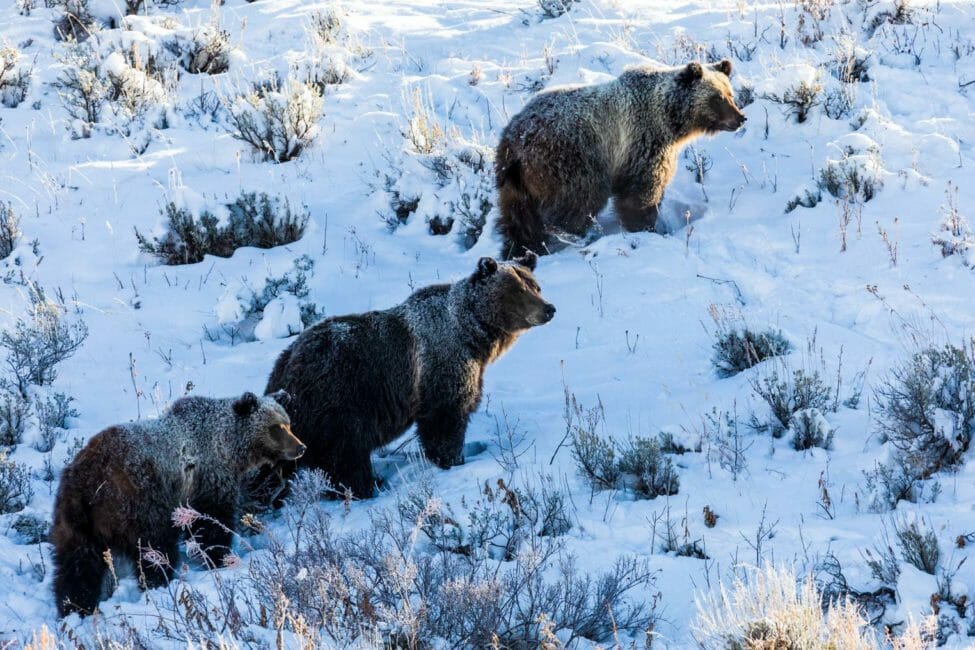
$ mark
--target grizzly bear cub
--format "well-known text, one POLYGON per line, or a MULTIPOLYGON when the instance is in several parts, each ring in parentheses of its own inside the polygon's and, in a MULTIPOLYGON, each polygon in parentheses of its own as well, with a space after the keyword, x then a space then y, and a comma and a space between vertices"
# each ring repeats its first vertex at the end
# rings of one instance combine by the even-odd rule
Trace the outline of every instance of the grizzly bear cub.
POLYGON ((628 70, 615 80, 603 84, 556 87, 536 95, 505 127, 498 146, 495 167, 500 215, 497 228, 503 240, 502 255, 507 258, 530 250, 542 255, 557 249, 562 235, 581 236, 595 223, 596 216, 613 196, 616 216, 626 231, 653 230, 664 190, 675 174, 679 149, 696 136, 740 129, 746 118, 736 106, 730 81, 732 62, 725 60, 711 65, 693 63, 677 68, 636 67, 628 70))
POLYGON ((175 508, 185 504, 204 515, 194 530, 196 540, 212 565, 218 566, 231 547, 232 532, 237 523, 242 479, 252 469, 300 457, 306 447, 291 433, 289 416, 279 402, 287 401, 284 392, 260 398, 249 391, 238 398, 214 399, 199 397, 182 397, 159 419, 109 427, 93 437, 64 471, 56 498, 52 535, 54 566, 54 590, 59 615, 92 613, 111 585, 108 579, 109 557, 132 559, 145 588, 159 586, 172 577, 178 554, 180 532, 171 519, 175 508))
POLYGON ((279 357, 267 384, 267 392, 283 389, 293 396, 288 408, 296 434, 309 446, 300 464, 322 469, 337 487, 350 489, 355 498, 372 497, 376 483, 370 459, 371 452, 400 436, 415 422, 418 438, 427 458, 444 469, 463 462, 462 451, 468 419, 480 403, 485 368, 509 348, 525 330, 551 321, 557 309, 543 299, 532 272, 538 259, 533 253, 509 263, 500 264, 491 258, 481 258, 473 274, 453 284, 439 284, 420 289, 401 304, 388 310, 329 318, 304 331, 279 357))

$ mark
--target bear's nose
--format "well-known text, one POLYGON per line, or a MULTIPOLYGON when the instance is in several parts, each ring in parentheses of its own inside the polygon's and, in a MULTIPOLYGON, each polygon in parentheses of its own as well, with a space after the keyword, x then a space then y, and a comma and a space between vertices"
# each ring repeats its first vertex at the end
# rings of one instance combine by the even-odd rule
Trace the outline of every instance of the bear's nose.
POLYGON ((300 457, 304 454, 307 449, 306 445, 302 444, 297 445, 296 454, 296 458, 300 457))
POLYGON ((551 304, 547 304, 544 309, 544 313, 546 318, 546 322, 552 319, 557 311, 555 306, 551 304))

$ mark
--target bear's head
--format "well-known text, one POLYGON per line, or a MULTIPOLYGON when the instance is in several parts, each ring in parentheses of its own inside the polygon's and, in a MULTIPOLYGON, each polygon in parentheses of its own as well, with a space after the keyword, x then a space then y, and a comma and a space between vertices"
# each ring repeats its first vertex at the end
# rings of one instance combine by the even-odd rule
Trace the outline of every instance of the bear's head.
POLYGON ((686 102, 684 119, 689 121, 693 128, 709 133, 738 130, 747 119, 735 104, 734 95, 730 80, 732 65, 728 59, 713 64, 705 65, 693 61, 677 71, 677 81, 679 86, 687 92, 683 96, 686 102))
POLYGON ((290 400, 290 396, 283 390, 260 398, 252 392, 246 392, 232 404, 235 417, 242 421, 243 429, 251 433, 249 446, 247 451, 248 459, 247 465, 251 468, 277 464, 282 461, 295 461, 304 454, 306 447, 291 431, 291 421, 283 406, 290 400))
POLYGON ((474 306, 477 318, 483 323, 497 330, 510 334, 549 322, 554 316, 556 308, 542 298, 539 285, 533 274, 538 259, 535 253, 529 252, 523 256, 504 263, 498 263, 495 259, 488 257, 481 258, 470 280, 475 295, 474 306))

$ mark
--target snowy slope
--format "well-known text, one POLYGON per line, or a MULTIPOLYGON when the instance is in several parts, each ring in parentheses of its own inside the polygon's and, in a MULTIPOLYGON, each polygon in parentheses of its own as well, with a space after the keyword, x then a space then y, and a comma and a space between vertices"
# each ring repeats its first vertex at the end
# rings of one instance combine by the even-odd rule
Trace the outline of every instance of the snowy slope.
MULTIPOLYGON (((102 53, 114 43, 155 51, 169 34, 207 24, 215 13, 234 48, 226 74, 184 74, 163 96, 166 127, 139 125, 127 136, 105 123, 79 139, 54 86, 66 46, 51 36, 55 10, 39 6, 24 16, 12 2, 0 9, 0 41, 19 47, 34 71, 26 100, 15 108, 0 108, 0 198, 21 215, 24 240, 39 240, 39 255, 23 254, 23 273, 53 296, 58 290, 91 333, 79 352, 61 366, 53 389, 73 396, 79 415, 52 454, 59 471, 74 438, 86 439, 108 424, 153 416, 184 393, 223 396, 260 388, 288 337, 248 341, 210 340, 240 288, 286 272, 301 254, 315 261, 308 298, 329 316, 392 306, 417 287, 469 274, 479 257, 498 253, 492 210, 481 238, 466 251, 458 231, 432 237, 427 221, 460 196, 458 180, 441 181, 406 136, 418 108, 445 133, 433 152, 493 147, 504 124, 542 86, 607 80, 632 64, 651 61, 674 65, 713 54, 734 61, 733 85, 754 90, 746 129, 694 143, 711 163, 702 186, 683 162, 662 209, 670 234, 620 234, 605 214, 607 234, 582 250, 571 248, 541 260, 537 273, 545 297, 559 308, 554 322, 526 334, 486 375, 485 399, 466 436, 486 448, 459 468, 429 473, 440 498, 458 507, 498 480, 530 482, 549 474, 568 487, 575 513, 564 542, 588 570, 604 570, 625 553, 650 559, 661 595, 657 647, 688 647, 695 597, 731 577, 739 564, 778 563, 808 573, 828 551, 837 556, 855 588, 876 589, 864 560, 894 513, 872 511, 863 473, 892 452, 875 434, 874 386, 919 344, 962 343, 973 334, 972 271, 963 254, 944 257, 931 238, 940 231, 952 183, 962 214, 972 214, 975 131, 975 63, 975 7, 966 1, 914 2, 909 24, 884 19, 895 3, 853 1, 832 5, 822 39, 803 44, 794 3, 648 0, 583 0, 561 17, 542 21, 532 0, 363 1, 342 6, 344 39, 335 47, 352 70, 344 84, 328 86, 316 142, 290 163, 263 162, 227 132, 225 116, 194 118, 189 107, 203 91, 226 98, 250 83, 313 61, 307 30, 311 15, 333 3, 266 0, 215 7, 192 0, 148 10, 177 21, 178 28, 144 16, 96 35, 102 53), (711 364, 714 307, 758 329, 779 328, 793 345, 790 366, 818 370, 847 399, 859 373, 869 369, 860 405, 825 414, 835 433, 833 449, 802 451, 747 427, 749 413, 766 414, 751 385, 774 361, 723 380, 711 364), (705 449, 674 457, 681 478, 678 495, 642 501, 620 491, 591 492, 563 442, 565 390, 585 406, 604 405, 604 433, 619 440, 669 431, 693 442, 703 434, 713 410, 738 414, 747 464, 735 477, 705 449), (160 233, 165 203, 217 209, 243 191, 278 193, 311 216, 304 238, 290 245, 170 267, 139 251, 132 229, 160 233), (846 41, 867 53, 869 80, 850 84, 849 111, 833 120, 820 102, 800 124, 774 99, 803 79, 834 90, 842 85, 830 71, 846 41), (785 212, 789 200, 816 186, 822 168, 846 156, 880 183, 874 198, 857 206, 843 236, 843 204, 824 190, 819 204, 785 212), (662 552, 652 522, 668 516, 704 548, 709 561, 662 552), (499 466, 498 422, 506 419, 525 435, 516 471, 499 466), (391 228, 393 190, 420 203, 405 223, 391 228), (714 528, 704 527, 704 506, 720 515, 714 528), (756 532, 771 525, 772 533, 756 550, 756 532)), ((18 544, 11 514, 0 516, 0 642, 17 646, 43 625, 56 628, 48 544, 18 544)), ((896 511, 922 513, 938 533, 944 565, 954 568, 970 553, 954 539, 975 529, 973 466, 939 476, 942 491, 932 503, 900 503, 896 511)), ((344 532, 368 526, 370 509, 392 507, 397 493, 426 469, 406 448, 381 464, 387 487, 370 503, 321 502, 344 532)), ((102 625, 128 624, 161 643, 150 620, 154 611, 130 578, 102 609, 113 612, 102 625)), ((34 472, 30 513, 49 518, 57 482, 42 480, 44 457, 25 440, 10 456, 34 472)), ((931 614, 928 586, 906 578, 900 602, 886 613, 890 624, 931 614)), ((1 325, 10 328, 30 304, 23 284, 0 284, 1 325)), ((964 562, 955 577, 954 595, 975 584, 975 566, 964 562)), ((459 172, 465 187, 490 180, 490 161, 484 173, 459 172)), ((950 645, 965 648, 970 609, 950 645)), ((242 551, 243 566, 221 571, 244 574, 255 552, 242 551)), ((85 635, 92 624, 74 618, 66 624, 85 635)), ((209 588, 208 574, 195 570, 188 579, 209 588)), ((268 320, 264 335, 289 331, 268 320)), ((119 17, 110 2, 95 14, 119 17)))

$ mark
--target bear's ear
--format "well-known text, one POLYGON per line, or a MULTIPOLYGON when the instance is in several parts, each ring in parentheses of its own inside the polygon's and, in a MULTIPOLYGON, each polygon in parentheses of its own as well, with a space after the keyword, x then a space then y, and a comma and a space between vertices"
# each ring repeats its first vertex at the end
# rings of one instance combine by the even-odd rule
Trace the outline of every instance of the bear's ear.
POLYGON ((727 59, 724 59, 712 65, 712 69, 724 74, 725 76, 730 77, 733 70, 733 66, 731 61, 727 59))
POLYGON ((475 274, 475 279, 482 279, 487 277, 496 272, 498 268, 497 261, 490 257, 482 257, 478 262, 475 274))
POLYGON ((258 397, 252 392, 246 392, 233 403, 233 409, 236 415, 240 417, 246 417, 252 414, 258 407, 258 397))
POLYGON ((273 399, 281 406, 286 408, 290 403, 292 399, 291 395, 285 390, 282 389, 268 395, 273 399))
POLYGON ((679 79, 683 84, 688 85, 702 78, 703 76, 703 69, 700 63, 696 62, 690 62, 679 74, 679 79))
POLYGON ((533 271, 535 270, 537 264, 538 258, 537 254, 532 251, 526 251, 524 255, 514 260, 516 263, 533 271))

